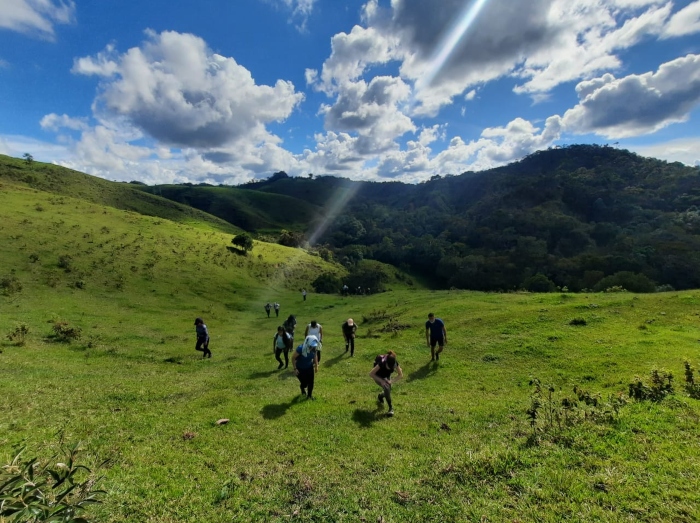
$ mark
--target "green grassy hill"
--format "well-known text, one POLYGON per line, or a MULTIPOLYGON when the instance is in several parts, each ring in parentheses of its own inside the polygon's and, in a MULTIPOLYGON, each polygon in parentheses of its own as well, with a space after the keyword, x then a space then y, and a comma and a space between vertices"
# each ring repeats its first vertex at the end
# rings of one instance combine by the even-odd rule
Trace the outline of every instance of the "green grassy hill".
POLYGON ((34 161, 30 165, 21 160, 0 154, 0 181, 29 187, 63 196, 69 196, 93 203, 135 212, 145 215, 154 216, 185 224, 197 225, 204 224, 222 231, 233 233, 240 232, 240 229, 232 224, 194 208, 138 190, 138 185, 114 182, 55 165, 34 161))
POLYGON ((322 271, 341 270, 299 250, 258 242, 247 257, 229 252, 230 236, 205 223, 190 226, 1 182, 0 203, 0 336, 24 322, 30 330, 22 347, 4 337, 0 345, 0 459, 5 464, 19 445, 27 446, 27 455, 51 456, 61 442, 82 442, 86 464, 109 460, 101 485, 108 495, 88 514, 101 522, 360 521, 412 522, 503 521, 696 521, 700 516, 699 400, 687 397, 683 384, 683 359, 698 363, 700 293, 693 291, 652 294, 497 294, 399 289, 378 295, 346 297, 311 294, 305 303, 297 291, 322 271), (313 401, 301 401, 296 379, 288 370, 277 371, 271 344, 278 318, 266 318, 262 305, 270 299, 281 302, 283 316, 293 313, 302 327, 314 318, 324 326, 324 348, 313 401), (367 378, 375 354, 396 350, 406 377, 394 387, 395 418, 387 418, 376 402, 377 387, 367 378), (647 385, 653 368, 673 371, 675 392, 659 402, 618 401, 638 375, 647 385), (422 331, 429 310, 445 320, 450 341, 438 364, 430 362, 422 331), (213 359, 202 361, 194 350, 194 317, 203 316, 210 330, 213 359), (531 377, 553 386, 551 402, 545 386, 534 431, 525 412, 532 407, 531 377), (339 325, 350 316, 359 323, 356 357, 345 354, 339 325), (51 327, 58 321, 82 329, 79 340, 58 342, 51 327), (578 405, 562 410, 564 396, 578 405), (214 425, 218 418, 230 418, 228 425, 214 425), (577 399, 572 388, 588 392, 577 399))
POLYGON ((294 231, 299 230, 305 231, 320 216, 321 208, 302 200, 282 194, 273 194, 237 188, 170 185, 160 185, 158 186, 138 186, 141 190, 199 209, 248 231, 280 230, 285 229, 294 231))

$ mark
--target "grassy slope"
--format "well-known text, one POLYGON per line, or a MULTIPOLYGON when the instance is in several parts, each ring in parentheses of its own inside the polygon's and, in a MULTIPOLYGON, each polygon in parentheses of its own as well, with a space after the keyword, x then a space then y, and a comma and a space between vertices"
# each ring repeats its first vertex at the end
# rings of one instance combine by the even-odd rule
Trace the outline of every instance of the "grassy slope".
POLYGON ((624 389, 631 378, 665 366, 680 376, 684 357, 698 360, 698 291, 653 295, 506 295, 398 290, 380 295, 346 298, 312 295, 304 304, 296 290, 318 271, 321 261, 278 246, 257 244, 251 257, 238 257, 225 250, 229 236, 76 201, 5 186, 0 194, 0 276, 13 270, 25 287, 19 294, 0 298, 0 335, 22 320, 33 329, 25 347, 0 344, 0 459, 7 460, 15 443, 23 442, 36 452, 56 443, 58 431, 69 441, 83 440, 89 461, 113 457, 103 485, 109 492, 104 505, 94 509, 100 521, 176 522, 285 521, 294 513, 298 521, 520 521, 696 521, 699 515, 700 450, 697 445, 700 402, 677 395, 658 404, 628 404, 615 424, 585 424, 572 430, 563 442, 526 446, 529 428, 525 418, 531 375, 568 390, 578 383, 604 396, 624 389), (326 337, 315 402, 299 402, 297 382, 289 372, 276 372, 270 344, 277 320, 264 318, 263 302, 280 300, 283 315, 296 312, 301 325, 314 318, 323 323, 326 337), (396 418, 383 418, 374 401, 377 391, 367 376, 374 354, 395 348, 407 376, 395 389, 396 418), (446 321, 451 341, 439 365, 430 365, 423 339, 423 321, 431 309, 446 321), (201 362, 193 349, 193 318, 203 315, 211 331, 213 359, 201 362), (67 345, 50 341, 50 321, 58 317, 84 329, 83 339, 67 345), (345 357, 338 326, 349 315, 360 323, 356 358, 345 357), (394 335, 379 332, 387 320, 371 320, 380 309, 411 327, 394 335), (74 255, 74 272, 65 273, 55 265, 59 254, 74 255), (586 318, 586 327, 569 326, 573 317, 586 318), (232 421, 218 428, 212 423, 222 416, 232 421), (83 290, 70 285, 79 277, 86 282, 83 290), (183 440, 185 430, 196 434, 193 440, 183 440), (283 268, 273 264, 297 256, 283 268))
POLYGON ((94 203, 151 216, 155 216, 182 223, 194 225, 205 225, 226 232, 234 233, 241 230, 231 224, 201 211, 139 190, 137 185, 114 182, 55 165, 37 162, 28 165, 22 160, 0 155, 0 182, 19 184, 64 196, 70 196, 94 203))
POLYGON ((223 187, 207 187, 172 185, 151 186, 140 187, 144 191, 159 195, 174 201, 194 207, 227 221, 249 231, 274 230, 304 230, 319 217, 320 208, 308 202, 282 194, 272 194, 239 188, 223 187))

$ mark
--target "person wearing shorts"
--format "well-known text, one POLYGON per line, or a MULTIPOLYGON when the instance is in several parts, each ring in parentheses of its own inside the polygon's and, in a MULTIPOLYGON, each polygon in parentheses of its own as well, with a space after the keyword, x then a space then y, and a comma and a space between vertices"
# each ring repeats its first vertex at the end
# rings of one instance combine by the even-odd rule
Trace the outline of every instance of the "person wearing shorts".
POLYGON ((444 322, 438 318, 431 312, 428 316, 428 320, 426 323, 426 341, 428 346, 431 350, 431 361, 438 361, 440 353, 443 351, 444 347, 447 343, 447 336, 444 322), (438 349, 436 352, 436 345, 438 349))
POLYGON ((383 404, 386 400, 389 410, 387 414, 390 417, 394 415, 394 411, 391 394, 392 388, 391 374, 396 371, 399 378, 403 377, 403 372, 396 358, 396 352, 390 351, 384 355, 378 355, 375 359, 373 368, 369 376, 382 388, 382 392, 378 395, 377 399, 378 403, 383 404))

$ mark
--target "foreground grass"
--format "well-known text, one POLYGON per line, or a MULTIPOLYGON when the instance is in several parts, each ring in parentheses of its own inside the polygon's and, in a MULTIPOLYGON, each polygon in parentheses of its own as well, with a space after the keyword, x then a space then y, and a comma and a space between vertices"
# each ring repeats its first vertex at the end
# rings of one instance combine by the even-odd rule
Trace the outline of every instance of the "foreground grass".
POLYGON ((247 259, 224 251, 218 233, 131 215, 74 202, 52 203, 44 193, 20 192, 2 200, 3 223, 0 235, 2 274, 13 272, 23 284, 22 291, 0 298, 0 335, 24 321, 32 328, 25 345, 0 344, 0 458, 6 461, 20 443, 45 456, 62 440, 83 442, 90 464, 110 458, 103 485, 109 494, 92 515, 105 522, 352 521, 592 521, 695 521, 700 517, 699 402, 678 392, 660 403, 628 403, 614 422, 577 424, 558 438, 543 437, 534 445, 526 418, 532 375, 568 393, 575 384, 607 397, 625 389, 635 375, 646 376, 652 368, 667 368, 680 378, 685 357, 698 362, 700 291, 651 295, 499 295, 401 290, 367 297, 311 296, 303 303, 296 289, 321 268, 320 260, 259 243, 247 259), (314 402, 299 400, 297 381, 289 371, 277 371, 270 344, 278 319, 267 319, 261 305, 269 299, 282 303, 282 317, 294 312, 301 327, 313 318, 324 326, 325 342, 314 402), (396 349, 407 377, 395 387, 396 417, 389 419, 376 405, 376 388, 367 376, 375 354, 396 349), (432 310, 448 324, 449 344, 439 364, 431 364, 423 336, 424 317, 432 310), (192 321, 201 314, 211 330, 213 359, 202 361, 195 352, 192 321), (360 324, 356 358, 345 355, 339 325, 350 316, 360 324), (59 318, 83 329, 81 340, 61 344, 51 338, 51 322, 59 318), (63 249, 74 256, 71 272, 56 266, 63 249), (391 320, 408 328, 382 333, 391 320), (574 317, 587 320, 584 326, 569 325, 574 317), (228 425, 214 425, 218 418, 230 418, 228 425), (86 283, 81 289, 74 284, 78 276, 86 283))

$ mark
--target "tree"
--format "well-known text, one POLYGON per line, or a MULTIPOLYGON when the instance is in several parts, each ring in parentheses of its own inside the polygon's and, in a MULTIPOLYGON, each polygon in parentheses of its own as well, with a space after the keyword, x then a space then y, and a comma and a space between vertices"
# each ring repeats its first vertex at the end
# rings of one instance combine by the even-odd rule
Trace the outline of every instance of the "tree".
POLYGON ((234 237, 231 242, 235 247, 239 248, 245 252, 251 251, 254 245, 253 239, 247 233, 243 233, 234 237))
POLYGON ((33 156, 29 153, 24 153, 23 157, 24 159, 25 164, 30 165, 32 164, 34 160, 33 156))

